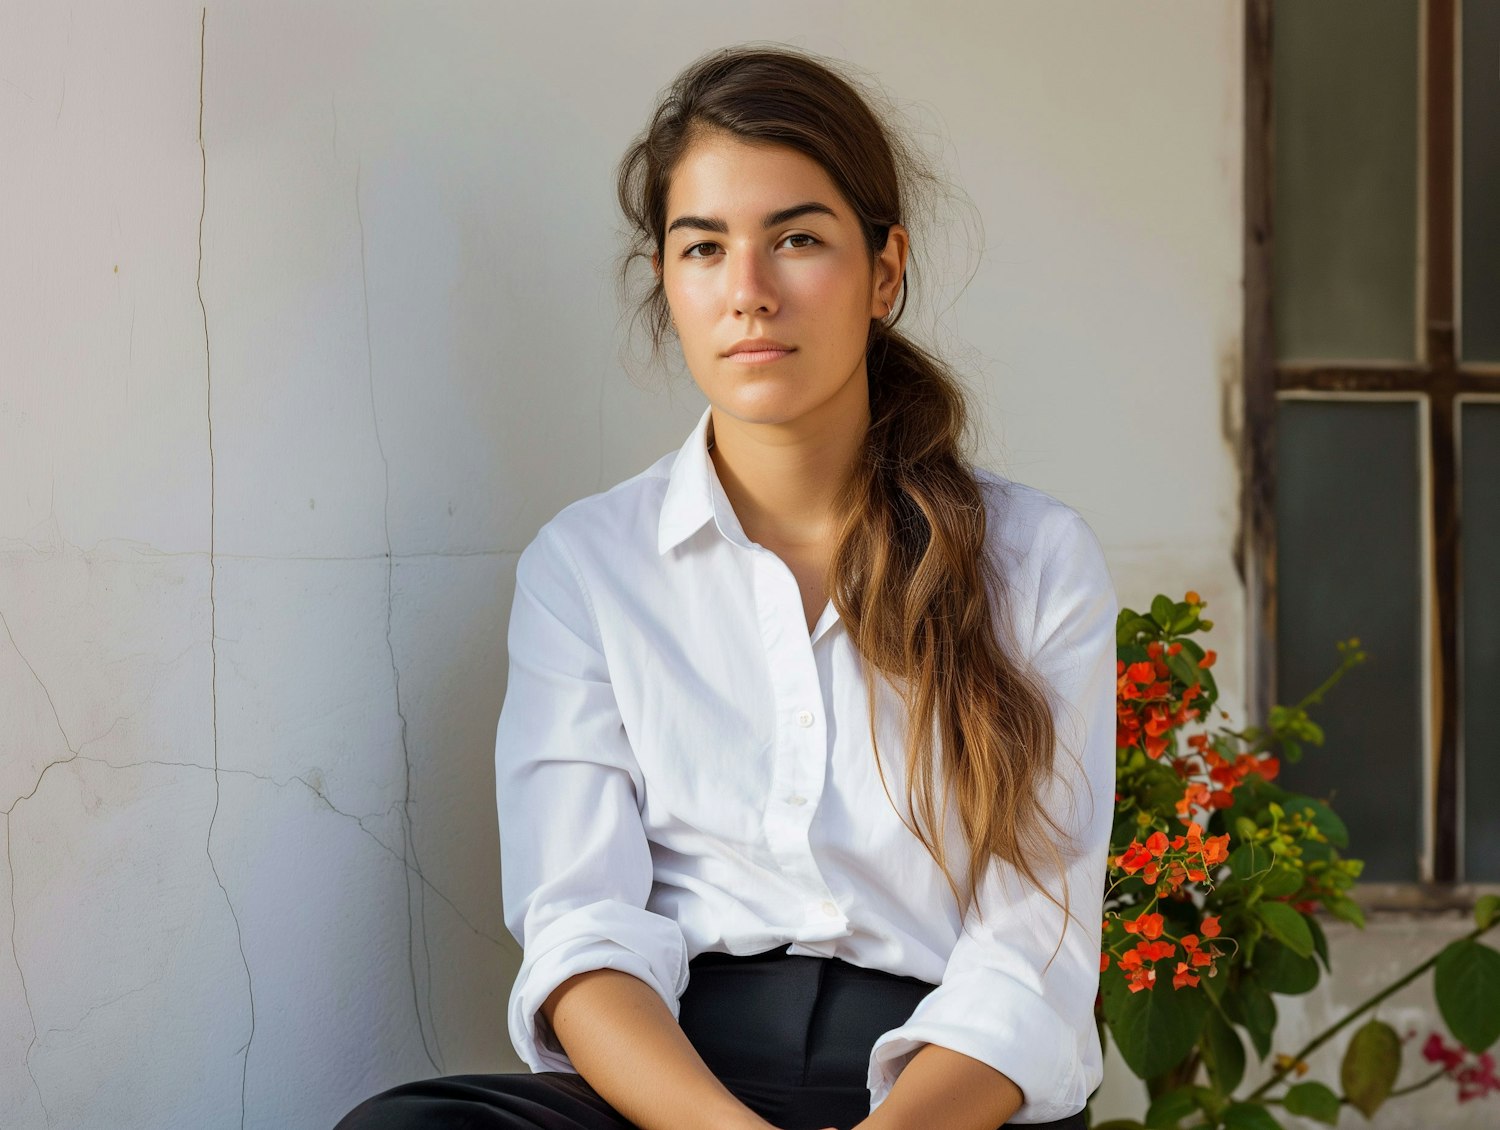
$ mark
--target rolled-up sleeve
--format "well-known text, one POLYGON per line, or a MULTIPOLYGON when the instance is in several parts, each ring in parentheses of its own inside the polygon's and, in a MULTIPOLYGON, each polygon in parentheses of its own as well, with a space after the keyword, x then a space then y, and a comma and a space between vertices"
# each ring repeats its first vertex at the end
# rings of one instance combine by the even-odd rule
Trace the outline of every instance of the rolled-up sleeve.
POLYGON ((508 1030, 517 1055, 534 1071, 576 1071, 538 1010, 554 989, 575 974, 599 968, 622 969, 653 987, 675 1017, 689 978, 685 942, 677 922, 644 909, 652 884, 652 863, 639 807, 644 785, 619 712, 588 593, 562 538, 549 524, 520 555, 508 634, 508 682, 497 729, 496 780, 505 924, 523 948, 523 961, 508 999, 508 1030))
MULTIPOLYGON (((987 870, 975 896, 984 922, 971 906, 940 983, 916 1008, 907 1023, 879 1037, 872 1049, 869 1071, 872 1109, 887 1097, 901 1070, 924 1043, 940 1044, 996 1068, 1019 1086, 1025 1100, 1012 1122, 1046 1122, 1079 1112, 1102 1077, 1102 1054, 1092 1013, 1098 986, 1102 907, 1115 775, 1116 597, 1101 546, 1089 526, 1070 508, 1058 507, 1042 522, 1031 659, 1052 700, 1057 746, 1053 777, 1042 794, 1051 815, 1074 842, 1064 861, 1070 917, 1062 943, 1063 912, 1007 865, 996 863, 987 870)), ((1054 871, 1047 885, 1061 902, 1062 889, 1054 871)), ((1036 861, 1045 878, 1046 860, 1036 861)))

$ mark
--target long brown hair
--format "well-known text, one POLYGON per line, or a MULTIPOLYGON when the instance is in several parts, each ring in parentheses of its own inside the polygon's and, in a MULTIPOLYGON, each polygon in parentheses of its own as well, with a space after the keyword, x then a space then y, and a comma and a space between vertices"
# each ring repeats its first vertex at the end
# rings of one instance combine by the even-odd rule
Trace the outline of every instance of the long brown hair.
MULTIPOLYGON (((940 867, 963 913, 974 903, 978 882, 995 856, 1009 863, 1067 914, 1066 881, 1061 903, 1042 882, 1037 860, 1059 863, 1062 832, 1041 801, 1053 771, 1056 734, 1044 687, 997 636, 1005 580, 986 552, 986 511, 979 484, 966 457, 969 417, 960 385, 945 364, 894 328, 907 304, 908 263, 898 307, 885 319, 872 319, 866 344, 871 421, 859 461, 836 502, 841 521, 825 585, 866 667, 872 746, 875 742, 876 673, 885 674, 907 703, 907 804, 924 826, 911 829, 940 867), (938 784, 954 796, 970 858, 962 893, 948 864, 934 792, 938 784)), ((619 162, 616 194, 634 237, 620 263, 620 289, 628 295, 632 262, 663 253, 669 180, 686 150, 704 133, 723 132, 744 140, 788 146, 819 162, 859 216, 873 265, 893 223, 904 223, 914 185, 935 179, 897 130, 882 123, 855 79, 840 73, 831 61, 779 45, 744 45, 712 52, 691 64, 664 92, 648 124, 619 162)), ((636 307, 658 357, 671 317, 659 276, 636 307)))

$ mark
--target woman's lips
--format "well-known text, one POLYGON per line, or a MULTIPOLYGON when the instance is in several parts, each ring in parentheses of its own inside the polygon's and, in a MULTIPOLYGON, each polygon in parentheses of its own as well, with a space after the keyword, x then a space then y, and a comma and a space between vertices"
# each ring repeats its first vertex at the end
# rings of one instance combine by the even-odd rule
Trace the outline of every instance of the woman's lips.
POLYGON ((764 363, 778 360, 787 355, 794 350, 751 350, 730 354, 728 360, 740 363, 764 363))

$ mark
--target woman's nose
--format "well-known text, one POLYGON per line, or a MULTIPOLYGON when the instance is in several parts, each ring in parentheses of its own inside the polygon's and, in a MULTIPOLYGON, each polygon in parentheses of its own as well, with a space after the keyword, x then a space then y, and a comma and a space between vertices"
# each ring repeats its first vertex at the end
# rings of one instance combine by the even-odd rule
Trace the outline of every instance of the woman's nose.
POLYGON ((730 256, 730 301, 736 314, 774 314, 778 304, 775 285, 770 264, 761 255, 754 251, 743 250, 730 256))

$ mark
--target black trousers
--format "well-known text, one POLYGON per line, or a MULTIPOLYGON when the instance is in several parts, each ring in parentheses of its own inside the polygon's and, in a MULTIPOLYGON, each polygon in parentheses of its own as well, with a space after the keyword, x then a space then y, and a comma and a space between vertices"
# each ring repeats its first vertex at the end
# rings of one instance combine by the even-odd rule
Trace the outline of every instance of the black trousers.
MULTIPOLYGON (((870 1049, 881 1034, 902 1024, 934 986, 918 979, 867 969, 837 959, 788 954, 783 948, 752 956, 704 953, 690 961, 690 982, 680 1002, 680 1025, 709 1068, 737 1098, 780 1130, 819 1130, 832 1125, 847 1130, 869 1116, 867 1072, 870 1049)), ((339 1122, 334 1130, 511 1130, 635 1130, 576 1072, 452 1075, 400 1085, 364 1101, 339 1122)), ((1062 1130, 1085 1130, 1082 1112, 1072 1118, 1033 1126, 1062 1130)))

